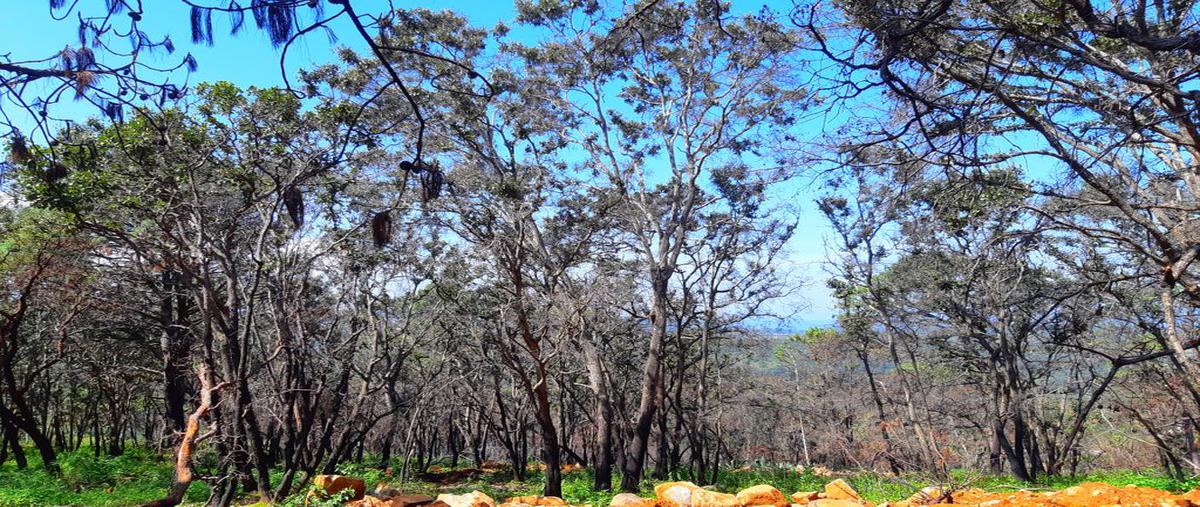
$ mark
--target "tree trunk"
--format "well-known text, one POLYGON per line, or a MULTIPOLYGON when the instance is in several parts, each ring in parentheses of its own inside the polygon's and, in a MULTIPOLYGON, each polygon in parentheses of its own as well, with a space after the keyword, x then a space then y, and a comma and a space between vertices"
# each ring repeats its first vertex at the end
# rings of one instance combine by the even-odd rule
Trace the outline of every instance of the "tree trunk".
POLYGON ((162 276, 163 298, 160 304, 160 323, 161 329, 160 348, 163 356, 164 378, 165 415, 170 432, 181 433, 185 428, 186 379, 185 371, 190 351, 190 344, 187 339, 187 299, 179 291, 178 274, 171 271, 163 271, 162 276))
MULTIPOLYGON (((26 456, 23 448, 20 443, 20 436, 18 428, 0 413, 0 427, 3 431, 3 439, 0 443, 0 448, 8 449, 12 452, 15 463, 18 469, 26 469, 28 465, 26 456)), ((4 461, 0 459, 0 464, 4 461)))
POLYGON ((643 369, 641 394, 636 417, 625 454, 621 486, 621 491, 637 493, 643 475, 646 455, 657 406, 659 387, 662 381, 662 359, 666 328, 668 285, 671 270, 656 267, 653 273, 653 295, 651 336, 643 369))
POLYGON ((612 476, 613 454, 612 435, 613 415, 606 377, 606 371, 601 358, 594 344, 586 341, 583 346, 589 377, 589 384, 595 396, 595 414, 596 428, 594 458, 594 474, 593 491, 604 491, 612 489, 612 476))
POLYGON ((142 507, 173 507, 180 504, 194 478, 193 465, 194 448, 199 439, 199 432, 201 423, 213 406, 213 393, 228 384, 213 385, 211 372, 206 365, 201 367, 198 377, 201 384, 199 404, 196 409, 189 417, 176 454, 175 475, 166 497, 147 503, 142 507))

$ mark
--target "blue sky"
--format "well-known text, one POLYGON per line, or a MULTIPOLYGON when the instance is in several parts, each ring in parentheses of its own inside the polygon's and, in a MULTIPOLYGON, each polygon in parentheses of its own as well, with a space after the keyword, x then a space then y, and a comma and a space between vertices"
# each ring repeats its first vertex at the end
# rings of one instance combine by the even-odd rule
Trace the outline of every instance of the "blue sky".
MULTIPOLYGON (((161 64, 174 63, 190 52, 199 63, 198 70, 190 76, 190 83, 226 80, 242 86, 283 86, 279 51, 270 44, 265 33, 247 28, 235 37, 228 36, 228 21, 221 15, 213 15, 215 44, 211 46, 191 44, 188 7, 178 0, 142 0, 146 8, 140 27, 155 40, 168 34, 176 47, 175 55, 162 57, 161 64)), ((822 265, 826 255, 825 239, 830 229, 813 204, 814 195, 809 180, 792 182, 777 191, 778 198, 799 208, 801 222, 784 262, 805 284, 792 299, 781 304, 781 310, 797 312, 790 322, 778 327, 797 331, 812 325, 827 325, 832 319, 833 303, 825 287, 826 274, 822 265)), ((52 19, 47 0, 10 0, 6 6, 6 15, 0 18, 0 54, 16 61, 45 57, 77 41, 75 12, 63 20, 52 19)), ((348 23, 343 20, 331 27, 341 39, 332 45, 322 33, 310 34, 291 47, 287 57, 286 72, 293 77, 297 69, 331 60, 334 47, 345 45, 361 49, 364 45, 348 23)), ((437 2, 395 1, 399 8, 449 9, 466 16, 473 24, 490 27, 501 21, 510 21, 516 14, 511 0, 444 0, 437 2)), ((734 12, 756 12, 764 7, 786 12, 792 3, 784 1, 761 1, 734 1, 734 12)), ((77 119, 96 114, 95 109, 86 103, 59 104, 55 111, 61 116, 77 119)), ((386 8, 386 2, 360 1, 354 3, 359 12, 373 12, 386 8)), ((79 0, 85 13, 94 14, 103 8, 101 0, 79 0)), ((776 327, 778 322, 763 322, 763 327, 776 327)), ((209 6, 223 3, 209 1, 209 6)))

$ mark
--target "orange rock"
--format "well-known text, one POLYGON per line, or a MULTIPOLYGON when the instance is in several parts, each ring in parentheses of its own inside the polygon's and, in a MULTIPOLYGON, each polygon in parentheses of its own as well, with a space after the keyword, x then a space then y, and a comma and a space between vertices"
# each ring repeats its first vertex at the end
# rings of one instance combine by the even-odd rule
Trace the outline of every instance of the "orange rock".
POLYGON ((799 505, 805 505, 821 497, 819 492, 809 492, 796 492, 791 495, 792 502, 799 505))
POLYGON ((790 503, 783 493, 777 489, 769 485, 757 485, 741 490, 736 494, 736 498, 739 503, 744 506, 766 506, 785 507, 790 503))
POLYGON ((837 479, 825 485, 825 498, 836 500, 862 500, 861 496, 845 481, 841 479, 837 479))
POLYGON ((426 506, 434 502, 434 498, 425 495, 396 493, 386 496, 391 503, 391 507, 415 507, 426 506))
POLYGON ((832 470, 820 465, 816 465, 811 468, 810 472, 814 475, 822 477, 830 477, 834 475, 832 470))
POLYGON ((976 488, 954 492, 952 497, 954 505, 984 505, 988 507, 1043 507, 1058 506, 1047 495, 1023 490, 1013 492, 989 493, 976 488))
POLYGON ((505 500, 505 503, 513 503, 534 506, 555 507, 566 506, 567 504, 564 500, 558 497, 550 496, 546 497, 540 496, 522 496, 518 497, 510 497, 505 500))
POLYGON ((659 507, 742 507, 735 495, 711 491, 701 488, 690 482, 670 482, 657 485, 655 489, 659 507))
POLYGON ((702 489, 692 492, 690 507, 743 507, 735 495, 702 489))
POLYGON ((1131 485, 1119 488, 1105 483, 1092 483, 1080 484, 1060 491, 1047 494, 1048 498, 1056 505, 1067 507, 1079 507, 1097 505, 1120 505, 1124 507, 1188 507, 1192 503, 1189 499, 1152 488, 1148 488, 1131 485))
POLYGON ((689 507, 693 505, 692 498, 695 492, 702 491, 701 488, 690 482, 669 482, 660 484, 655 486, 655 494, 660 504, 664 507, 689 507))
POLYGON ((358 500, 363 498, 366 490, 366 486, 363 480, 347 476, 337 475, 318 475, 313 478, 312 482, 314 486, 325 494, 334 495, 346 490, 352 490, 351 500, 358 500))
POLYGON ((839 499, 823 498, 812 501, 806 505, 809 507, 872 507, 872 504, 860 499, 839 499))
POLYGON ((909 497, 904 503, 906 505, 934 505, 943 500, 943 492, 941 488, 934 486, 927 486, 909 497))
POLYGON ((641 497, 631 493, 621 493, 614 496, 610 502, 609 507, 656 507, 657 503, 655 499, 641 497))
POLYGON ((390 500, 368 495, 361 499, 352 501, 346 503, 346 507, 392 507, 392 504, 390 500))
POLYGON ((449 494, 440 494, 436 500, 445 504, 450 507, 497 507, 495 501, 484 493, 476 490, 469 493, 459 495, 449 494))

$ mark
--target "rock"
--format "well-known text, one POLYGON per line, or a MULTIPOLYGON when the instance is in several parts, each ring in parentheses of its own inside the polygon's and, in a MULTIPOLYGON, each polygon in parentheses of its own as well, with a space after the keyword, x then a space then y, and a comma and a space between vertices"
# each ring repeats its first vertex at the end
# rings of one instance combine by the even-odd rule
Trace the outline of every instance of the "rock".
POLYGON ((791 495, 792 502, 799 505, 805 505, 814 500, 819 498, 820 493, 813 491, 808 491, 804 492, 796 492, 791 495))
POLYGON ((621 493, 614 496, 610 502, 609 507, 654 507, 658 504, 655 499, 641 497, 631 493, 621 493))
POLYGON ((363 498, 346 503, 346 507, 392 507, 392 504, 390 500, 371 495, 368 495, 363 498))
POLYGON ((821 498, 807 504, 808 507, 872 507, 872 504, 860 499, 843 499, 821 498))
POLYGON ((690 482, 670 482, 657 485, 655 491, 660 507, 742 507, 735 495, 711 491, 701 488, 690 482))
POLYGON ((836 500, 862 500, 861 496, 845 481, 841 479, 837 479, 825 485, 825 498, 836 500))
POLYGON ((692 493, 690 507, 743 507, 735 495, 702 489, 692 493))
POLYGON ((757 485, 741 490, 736 494, 736 498, 739 503, 744 506, 763 506, 786 507, 790 503, 781 491, 769 485, 757 485))
POLYGON ((909 505, 926 505, 935 504, 942 500, 943 492, 941 488, 934 486, 927 486, 909 497, 905 502, 909 505))
POLYGON ((560 498, 551 496, 547 497, 539 496, 522 496, 518 497, 508 497, 501 506, 510 505, 521 505, 535 507, 560 507, 567 506, 566 502, 560 498))
POLYGON ((703 490, 691 482, 669 482, 660 484, 655 486, 655 494, 660 504, 664 507, 688 507, 692 505, 692 497, 695 492, 703 490))
POLYGON ((1164 507, 1185 507, 1193 504, 1186 496, 1176 496, 1157 489, 1134 486, 1128 486, 1120 488, 1104 483, 1089 482, 1081 484, 1047 495, 1049 501, 1056 505, 1068 507, 1081 507, 1097 505, 1145 506, 1164 507))
POLYGON ((430 497, 424 495, 402 494, 396 494, 389 496, 385 496, 386 492, 382 494, 367 495, 362 499, 346 503, 346 507, 432 507, 439 504, 442 507, 446 507, 446 504, 436 502, 430 497))
POLYGON ((366 491, 366 486, 363 480, 347 476, 337 475, 318 475, 313 478, 312 482, 315 487, 322 492, 318 495, 335 495, 346 490, 352 490, 350 500, 358 500, 363 498, 366 491))
POLYGON ((476 490, 469 493, 457 495, 453 494, 440 494, 435 501, 441 502, 450 507, 497 507, 495 501, 484 493, 476 490))
POLYGON ((434 498, 425 495, 396 493, 386 497, 391 503, 390 507, 424 507, 429 505, 434 502, 434 498))

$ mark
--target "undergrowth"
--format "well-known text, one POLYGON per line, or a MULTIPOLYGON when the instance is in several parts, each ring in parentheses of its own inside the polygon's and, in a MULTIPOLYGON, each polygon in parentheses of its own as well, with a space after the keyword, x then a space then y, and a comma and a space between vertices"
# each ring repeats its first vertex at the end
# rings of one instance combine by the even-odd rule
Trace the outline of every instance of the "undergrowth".
MULTIPOLYGON (((65 505, 111 507, 138 505, 163 496, 171 482, 172 474, 169 456, 142 449, 131 449, 119 457, 95 457, 89 448, 60 454, 61 475, 53 476, 45 471, 35 453, 29 455, 29 469, 18 470, 11 459, 0 466, 0 507, 15 507, 65 505)), ((1021 482, 1011 477, 982 475, 976 472, 954 471, 947 480, 916 474, 895 477, 866 472, 839 474, 867 499, 876 502, 906 498, 924 486, 976 487, 998 491, 1019 489, 1057 490, 1084 482, 1103 482, 1118 486, 1131 484, 1178 492, 1200 487, 1200 480, 1177 481, 1156 471, 1107 471, 1072 477, 1051 477, 1032 483, 1021 482)), ((543 475, 537 470, 530 471, 524 480, 515 480, 509 472, 487 473, 466 481, 447 485, 410 479, 401 485, 394 476, 377 467, 358 464, 345 464, 338 468, 339 473, 364 479, 369 490, 381 483, 408 492, 435 496, 441 493, 463 493, 478 489, 499 501, 511 496, 541 494, 543 475)), ((712 489, 731 493, 756 484, 770 484, 788 494, 798 491, 820 491, 833 477, 818 475, 808 471, 801 473, 790 467, 759 467, 721 470, 712 489)), ((593 475, 589 469, 564 475, 562 497, 573 505, 607 506, 615 491, 592 491, 593 475)), ((208 497, 207 487, 198 481, 189 489, 186 501, 191 504, 203 503, 208 497)), ((284 506, 304 506, 305 490, 277 504, 284 506)), ((651 498, 655 481, 646 480, 641 484, 638 494, 651 498)), ((671 473, 667 480, 692 480, 687 471, 671 473)), ((309 502, 309 506, 339 506, 338 498, 319 503, 309 502)), ((620 476, 614 473, 613 486, 620 484, 620 476)), ((277 471, 273 476, 277 484, 279 476, 277 471)))
MULTIPOLYGON (((173 474, 169 458, 143 449, 130 449, 119 457, 95 456, 91 449, 84 448, 77 451, 65 452, 59 454, 60 475, 55 476, 45 470, 36 454, 31 452, 28 457, 29 469, 19 470, 11 458, 0 466, 0 507, 12 507, 66 505, 109 507, 137 505, 162 497, 171 483, 173 474)), ((190 502, 202 502, 208 498, 207 486, 196 482, 188 491, 186 500, 190 502)))

